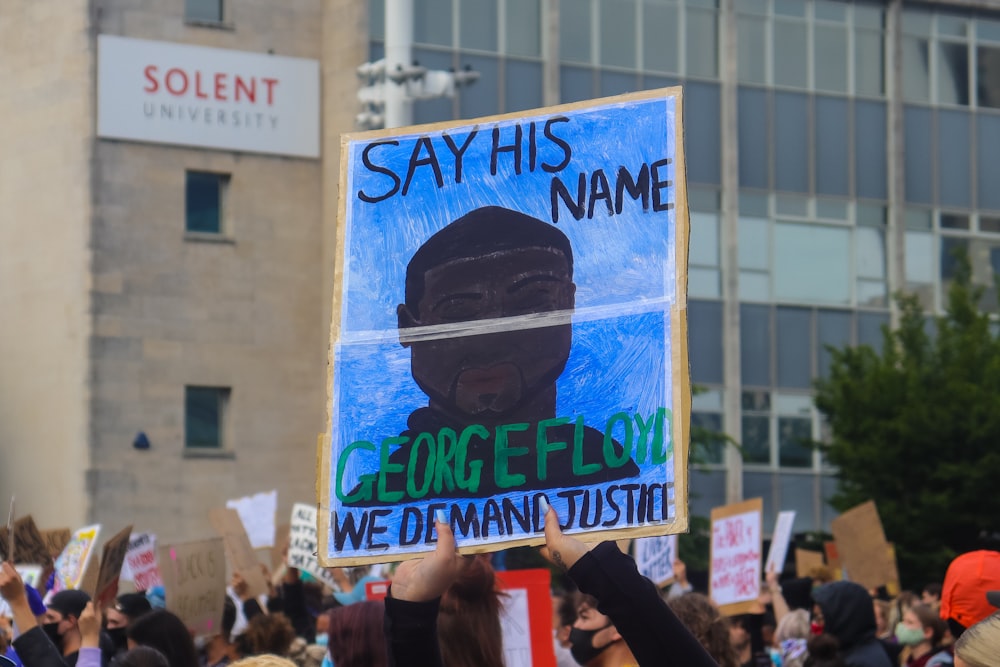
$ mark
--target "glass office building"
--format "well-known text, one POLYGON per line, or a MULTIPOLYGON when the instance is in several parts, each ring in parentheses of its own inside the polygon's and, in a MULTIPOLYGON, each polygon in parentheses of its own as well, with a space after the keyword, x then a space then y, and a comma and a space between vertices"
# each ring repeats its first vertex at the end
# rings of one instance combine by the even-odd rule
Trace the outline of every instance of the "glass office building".
MULTIPOLYGON (((952 272, 951 249, 968 248, 976 280, 990 287, 986 307, 998 309, 993 277, 1000 268, 1000 189, 992 181, 1000 172, 1000 12, 988 10, 992 3, 813 0, 415 0, 414 60, 433 69, 473 67, 482 77, 455 98, 415 102, 414 121, 419 123, 488 115, 678 84, 684 86, 691 225, 689 319, 692 378, 704 391, 694 398, 694 423, 728 433, 743 449, 720 447, 706 453, 707 463, 692 467, 692 512, 706 516, 712 506, 748 497, 763 496, 767 532, 778 509, 797 509, 796 530, 827 529, 834 514, 825 501, 835 489, 834 473, 804 441, 824 437, 824 426, 812 403, 812 381, 825 375, 831 358, 825 346, 864 344, 881 347, 881 328, 894 318, 891 294, 902 289, 917 293, 929 311, 939 311, 952 272)), ((370 0, 371 60, 383 55, 384 0, 370 0)))

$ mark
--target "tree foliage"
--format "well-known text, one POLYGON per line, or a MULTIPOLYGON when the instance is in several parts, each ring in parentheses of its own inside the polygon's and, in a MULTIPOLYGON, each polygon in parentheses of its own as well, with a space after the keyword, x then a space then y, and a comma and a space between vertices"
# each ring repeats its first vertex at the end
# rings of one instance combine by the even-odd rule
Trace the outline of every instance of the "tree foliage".
POLYGON ((978 308, 984 291, 972 284, 968 258, 957 259, 956 277, 948 291, 948 306, 945 315, 928 320, 914 296, 897 296, 902 318, 896 331, 884 330, 881 353, 867 346, 832 350, 832 365, 828 378, 817 382, 816 405, 827 419, 833 433, 829 442, 820 445, 830 463, 838 468, 838 490, 831 503, 840 512, 870 499, 876 500, 889 540, 895 543, 904 586, 915 587, 942 580, 949 561, 959 553, 978 548, 994 548, 1000 513, 1000 340, 991 330, 989 316, 978 308))

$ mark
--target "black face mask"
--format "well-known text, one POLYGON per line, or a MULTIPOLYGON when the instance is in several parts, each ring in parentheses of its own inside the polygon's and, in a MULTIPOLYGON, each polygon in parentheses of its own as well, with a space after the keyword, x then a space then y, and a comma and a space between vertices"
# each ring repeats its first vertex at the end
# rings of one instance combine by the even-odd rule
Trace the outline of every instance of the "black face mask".
POLYGON ((127 627, 118 627, 120 628, 109 629, 105 630, 106 634, 110 637, 115 647, 116 652, 127 650, 127 627))
POLYGON ((63 640, 62 636, 59 634, 58 629, 60 622, 56 622, 46 623, 41 626, 44 632, 59 651, 61 654, 63 640))
POLYGON ((610 642, 598 648, 594 646, 593 641, 595 635, 599 632, 611 626, 610 622, 607 626, 593 630, 586 630, 575 628, 571 630, 569 638, 571 655, 578 664, 585 665, 609 647, 614 642, 610 642))

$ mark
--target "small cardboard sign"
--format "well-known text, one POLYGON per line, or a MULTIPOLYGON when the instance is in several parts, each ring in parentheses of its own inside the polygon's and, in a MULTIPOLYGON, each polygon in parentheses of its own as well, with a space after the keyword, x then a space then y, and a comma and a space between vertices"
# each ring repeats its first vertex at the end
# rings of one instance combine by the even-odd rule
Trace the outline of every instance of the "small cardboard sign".
POLYGON ((778 513, 775 523, 775 527, 764 571, 769 572, 773 571, 778 574, 782 572, 787 555, 788 549, 792 536, 792 529, 796 515, 796 511, 783 511, 778 513))
POLYGON ((215 530, 223 539, 226 555, 233 568, 247 583, 249 593, 254 597, 266 594, 268 587, 259 562, 247 535, 243 524, 236 510, 229 508, 216 508, 209 511, 210 522, 215 530))
POLYGON ((46 545, 49 553, 53 560, 61 554, 72 537, 72 531, 68 528, 61 528, 41 531, 41 536, 46 545))
POLYGON ((841 563, 851 580, 860 584, 869 589, 877 588, 898 579, 894 561, 890 556, 890 548, 874 501, 868 501, 845 512, 831 522, 831 531, 834 536, 841 563))
POLYGON ((226 597, 226 577, 225 550, 222 538, 214 538, 209 540, 162 546, 157 549, 158 560, 161 564, 167 609, 177 615, 195 635, 212 635, 220 632, 226 597))
POLYGON ((17 546, 14 560, 15 564, 38 564, 46 568, 52 565, 53 559, 47 548, 43 539, 31 515, 28 515, 16 520, 13 527, 14 537, 17 546))
POLYGON ((546 569, 500 571, 496 573, 499 586, 507 595, 503 602, 501 614, 501 624, 504 652, 504 664, 508 667, 556 667, 552 633, 552 601, 550 589, 550 572, 546 569))
POLYGON ((293 507, 289 534, 290 538, 287 559, 287 565, 304 571, 317 579, 333 590, 340 590, 333 577, 328 570, 320 565, 317 556, 317 508, 301 503, 296 503, 293 507))
POLYGON ((118 587, 118 581, 128 548, 132 527, 129 525, 111 538, 104 544, 97 581, 95 598, 97 606, 103 609, 116 598, 118 587))
POLYGON ((817 568, 821 568, 825 566, 823 554, 818 552, 804 549, 795 549, 796 573, 798 578, 812 577, 814 572, 817 568))
POLYGON ((156 554, 156 535, 151 533, 133 533, 130 537, 128 548, 122 570, 121 579, 133 582, 136 591, 144 591, 154 587, 163 585, 162 578, 156 554))
POLYGON ((756 609, 760 592, 762 557, 762 499, 758 498, 713 509, 711 515, 710 596, 725 616, 750 612, 756 609))
POLYGON ((88 584, 96 578, 96 560, 95 551, 101 528, 99 524, 82 527, 74 533, 64 549, 55 561, 55 576, 53 592, 72 589, 92 589, 88 584))
POLYGON ((678 557, 678 535, 669 535, 657 537, 638 538, 633 542, 635 558, 639 572, 658 586, 666 586, 674 581, 673 563, 678 557))
POLYGON ((227 501, 226 507, 237 511, 243 524, 251 545, 254 549, 269 548, 275 546, 275 520, 277 505, 277 489, 269 492, 262 492, 253 495, 227 501))
POLYGON ((835 541, 824 542, 824 553, 826 558, 826 562, 832 573, 834 580, 843 580, 843 571, 835 541))

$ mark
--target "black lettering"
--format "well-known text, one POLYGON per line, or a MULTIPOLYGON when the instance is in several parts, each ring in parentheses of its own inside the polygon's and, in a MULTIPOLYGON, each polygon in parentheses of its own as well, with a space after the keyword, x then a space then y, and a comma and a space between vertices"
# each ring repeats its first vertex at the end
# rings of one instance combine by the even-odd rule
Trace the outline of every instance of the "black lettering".
POLYGON ((581 512, 580 525, 583 528, 592 528, 597 526, 600 521, 603 508, 603 499, 599 489, 592 492, 585 492, 583 496, 581 512), (588 520, 590 501, 592 493, 595 499, 594 506, 593 521, 588 520))
POLYGON ((496 534, 499 536, 505 535, 501 509, 495 499, 489 497, 484 506, 484 513, 482 525, 482 533, 484 538, 490 537, 490 523, 495 524, 496 534))
POLYGON ((392 513, 392 510, 386 509, 372 510, 369 520, 367 546, 368 549, 388 549, 390 544, 383 542, 374 542, 374 536, 387 533, 388 527, 381 525, 376 528, 376 519, 387 517, 392 513))
POLYGON ((532 121, 529 125, 529 172, 534 172, 536 167, 537 159, 537 142, 536 138, 537 132, 536 124, 532 121))
POLYGON ((551 201, 552 217, 553 223, 559 223, 559 199, 560 197, 575 220, 581 220, 585 214, 586 194, 586 177, 584 173, 580 173, 578 179, 578 192, 576 201, 573 200, 568 190, 559 177, 553 177, 551 185, 551 201))
POLYGON ((464 516, 458 505, 452 505, 451 512, 451 522, 454 526, 456 535, 468 536, 471 529, 474 538, 478 539, 480 536, 480 525, 478 513, 474 503, 469 503, 466 507, 464 516))
POLYGON ((563 160, 554 165, 543 162, 542 169, 549 173, 556 173, 566 168, 571 160, 572 154, 572 150, 570 144, 563 139, 555 135, 552 131, 552 126, 556 123, 569 122, 569 118, 564 116, 555 116, 547 120, 543 129, 544 136, 562 149, 563 153, 563 160))
POLYGON ((674 207, 672 202, 662 202, 661 197, 661 189, 670 187, 672 184, 672 180, 660 180, 658 172, 660 168, 664 168, 673 162, 671 158, 666 158, 653 163, 651 167, 653 184, 652 182, 653 211, 657 212, 669 210, 674 207))
POLYGON ((362 161, 365 167, 370 171, 383 174, 389 176, 393 182, 392 188, 382 195, 376 196, 367 195, 363 190, 358 190, 358 198, 367 203, 377 203, 395 195, 399 190, 401 182, 398 176, 391 170, 385 167, 372 163, 369 154, 374 148, 384 145, 398 146, 400 142, 393 140, 385 140, 387 141, 374 142, 366 146, 362 152, 362 161))
POLYGON ((341 518, 340 513, 335 513, 333 518, 334 540, 335 547, 339 551, 343 550, 346 541, 350 540, 352 546, 355 550, 360 549, 369 521, 368 512, 366 511, 361 514, 360 520, 356 519, 353 513, 349 512, 345 512, 343 526, 340 521, 341 518))
POLYGON ((414 174, 417 167, 428 165, 432 167, 434 174, 436 186, 439 188, 443 187, 443 178, 433 145, 429 137, 420 137, 416 142, 409 161, 408 170, 403 184, 402 195, 406 197, 414 174), (426 149, 428 155, 424 158, 420 157, 422 149, 426 149))
POLYGON ((606 489, 606 499, 608 506, 615 512, 614 517, 609 519, 602 524, 603 527, 607 527, 614 526, 620 520, 621 514, 621 510, 619 505, 614 499, 614 492, 619 489, 619 485, 612 485, 606 489))
POLYGON ((613 215, 613 206, 610 191, 610 186, 606 176, 602 169, 597 169, 592 173, 590 183, 590 200, 588 208, 588 220, 593 218, 595 203, 599 200, 605 200, 608 216, 613 215))
POLYGON ((399 542, 401 546, 409 546, 417 544, 419 542, 423 532, 423 516, 419 509, 412 507, 404 507, 399 534, 399 542), (409 538, 409 526, 411 518, 414 521, 413 536, 409 538))
POLYGON ((470 145, 473 139, 478 134, 478 125, 471 130, 471 131, 463 143, 459 148, 449 134, 443 133, 442 135, 445 142, 449 149, 455 157, 455 183, 462 183, 463 158, 464 154, 470 145))
POLYGON ((618 215, 622 212, 624 195, 626 191, 633 200, 637 199, 641 196, 643 210, 647 210, 649 206, 649 191, 650 187, 649 166, 643 162, 637 179, 633 180, 631 174, 625 166, 619 166, 616 183, 615 211, 618 215))
POLYGON ((427 510, 427 514, 428 518, 427 523, 424 543, 429 544, 436 543, 436 538, 434 534, 434 527, 435 523, 434 518, 438 509, 444 509, 447 505, 440 503, 429 503, 427 510))
POLYGON ((567 498, 568 506, 568 517, 566 525, 561 525, 561 529, 565 530, 571 527, 575 524, 576 504, 575 497, 585 492, 582 490, 577 489, 573 490, 568 490, 557 493, 557 496, 567 498))
POLYGON ((525 495, 522 499, 522 506, 520 511, 511 499, 506 498, 502 500, 502 507, 507 534, 513 534, 513 522, 516 521, 522 532, 529 533, 531 528, 531 521, 528 498, 525 495))
POLYGON ((514 158, 514 171, 516 175, 521 175, 521 158, 522 154, 521 144, 523 135, 523 131, 520 125, 515 125, 515 138, 513 144, 503 145, 500 144, 500 138, 501 128, 498 126, 493 128, 492 135, 492 145, 490 165, 490 172, 494 177, 498 172, 498 158, 500 153, 511 152, 514 158))
POLYGON ((634 495, 636 490, 640 488, 640 484, 626 484, 621 486, 621 489, 627 491, 626 508, 626 520, 629 525, 632 525, 635 521, 635 499, 634 495))

